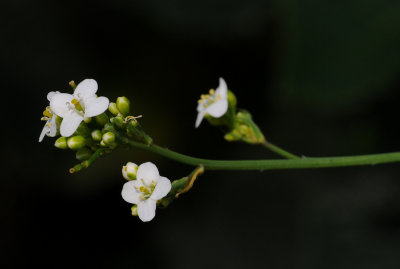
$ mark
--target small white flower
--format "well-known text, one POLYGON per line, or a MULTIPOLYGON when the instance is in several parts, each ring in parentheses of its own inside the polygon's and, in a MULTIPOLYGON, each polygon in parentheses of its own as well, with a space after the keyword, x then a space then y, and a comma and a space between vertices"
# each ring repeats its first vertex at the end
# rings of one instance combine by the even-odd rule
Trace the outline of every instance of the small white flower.
MULTIPOLYGON (((41 118, 41 120, 46 121, 39 138, 40 143, 43 139, 45 135, 52 137, 56 136, 57 130, 56 121, 56 117, 49 106, 48 106, 44 112, 43 113, 44 117, 41 118)), ((47 96, 49 103, 54 95, 59 93, 58 91, 56 92, 49 92, 47 96)))
POLYGON ((144 222, 148 222, 154 218, 156 209, 156 202, 166 196, 169 192, 171 188, 171 183, 168 178, 160 176, 157 168, 152 162, 147 162, 139 165, 136 176, 137 180, 132 180, 124 184, 121 195, 125 201, 137 205, 137 212, 140 219, 144 222))
POLYGON ((52 112, 58 116, 63 118, 60 128, 61 136, 68 137, 72 135, 75 132, 82 120, 101 114, 108 108, 109 100, 105 97, 97 97, 95 93, 97 92, 98 86, 97 82, 93 79, 86 79, 77 85, 77 86, 73 94, 61 93, 56 94, 51 98, 50 105, 52 112))
POLYGON ((198 103, 197 109, 198 113, 195 125, 196 129, 198 127, 206 114, 208 114, 215 118, 219 118, 225 114, 228 108, 228 89, 226 83, 223 78, 220 78, 218 87, 215 91, 211 89, 208 95, 202 95, 198 103))

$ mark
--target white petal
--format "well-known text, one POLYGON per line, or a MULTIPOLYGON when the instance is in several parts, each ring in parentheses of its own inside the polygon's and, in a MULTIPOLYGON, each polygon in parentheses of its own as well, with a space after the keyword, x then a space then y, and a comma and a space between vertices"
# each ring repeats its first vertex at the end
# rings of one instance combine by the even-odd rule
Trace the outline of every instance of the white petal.
POLYGON ((59 93, 53 95, 50 101, 50 107, 53 113, 59 116, 64 118, 65 115, 68 114, 69 110, 69 106, 70 102, 74 99, 73 95, 64 93, 59 93))
POLYGON ((39 138, 39 142, 43 142, 42 141, 45 135, 49 130, 49 127, 47 125, 47 121, 43 128, 39 138))
POLYGON ((169 179, 165 177, 160 177, 158 182, 150 198, 156 201, 163 198, 164 197, 168 194, 171 189, 171 183, 169 179))
POLYGON ((202 121, 206 113, 206 111, 202 111, 198 113, 195 124, 195 128, 197 128, 200 124, 202 121))
POLYGON ((74 96, 78 98, 76 99, 83 99, 88 98, 94 96, 97 91, 98 87, 98 86, 97 82, 93 79, 86 79, 84 80, 78 84, 74 92, 74 96))
POLYGON ((205 107, 203 103, 198 103, 197 110, 199 112, 201 112, 205 110, 205 107))
POLYGON ((56 94, 61 93, 58 91, 51 91, 53 92, 49 92, 47 95, 47 97, 48 101, 51 101, 52 97, 56 94))
POLYGON ((76 130, 81 122, 82 122, 83 118, 81 115, 74 110, 71 110, 65 115, 61 123, 60 130, 60 132, 61 136, 68 137, 72 135, 76 130))
POLYGON ((52 137, 56 136, 57 130, 56 120, 56 116, 54 114, 50 121, 50 125, 49 130, 47 134, 48 136, 52 137))
POLYGON ((153 180, 156 184, 157 183, 160 177, 159 172, 157 168, 154 164, 150 162, 147 162, 140 165, 137 172, 137 180, 141 181, 142 179, 146 185, 150 185, 152 182, 153 180))
POLYGON ((224 115, 226 112, 228 108, 228 103, 227 99, 222 99, 218 101, 207 107, 206 112, 212 116, 216 118, 218 118, 224 115))
POLYGON ((140 192, 136 191, 135 186, 136 181, 134 180, 132 181, 126 182, 123 186, 122 192, 121 193, 122 197, 126 202, 134 204, 139 204, 141 201, 140 196, 140 192))
POLYGON ((148 199, 144 201, 139 203, 137 209, 139 218, 144 222, 146 222, 150 221, 155 217, 156 205, 156 201, 151 199, 148 199))
POLYGON ((100 97, 96 98, 97 97, 93 97, 91 98, 83 99, 83 104, 85 108, 85 118, 96 116, 102 113, 107 110, 109 103, 109 102, 108 98, 104 97, 100 97))
POLYGON ((216 97, 218 94, 222 99, 226 99, 228 95, 228 88, 226 83, 224 79, 223 78, 219 78, 219 85, 215 92, 216 97))

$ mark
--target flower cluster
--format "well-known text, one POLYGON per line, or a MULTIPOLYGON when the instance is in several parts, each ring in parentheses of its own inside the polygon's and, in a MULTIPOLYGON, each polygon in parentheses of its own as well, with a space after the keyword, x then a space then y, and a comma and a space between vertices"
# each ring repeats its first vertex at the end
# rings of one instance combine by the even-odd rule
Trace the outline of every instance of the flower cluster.
MULTIPOLYGON (((74 90, 72 94, 55 91, 48 93, 47 97, 49 104, 43 113, 42 120, 47 121, 39 137, 40 143, 46 135, 50 137, 60 136, 55 142, 56 148, 76 150, 76 158, 82 162, 70 169, 71 174, 87 167, 98 157, 111 152, 120 145, 142 144, 148 147, 152 145, 152 139, 144 131, 137 119, 142 116, 136 117, 129 115, 130 107, 130 100, 125 97, 118 97, 116 102, 110 102, 108 98, 103 96, 97 96, 98 84, 94 79, 85 79, 76 86, 74 82, 69 83, 74 90)), ((129 161, 122 169, 122 175, 128 181, 123 185, 122 197, 126 202, 134 204, 132 208, 132 215, 138 216, 144 222, 152 220, 155 216, 157 205, 165 207, 181 194, 189 190, 197 176, 205 170, 201 165, 188 176, 172 182, 167 178, 160 176, 158 169, 153 163, 149 162, 138 165, 129 161)), ((225 137, 228 141, 239 140, 251 143, 258 143, 260 139, 256 134, 257 126, 252 122, 250 113, 243 111, 236 112, 236 97, 228 88, 224 78, 219 78, 219 85, 215 90, 211 89, 208 94, 201 95, 197 108, 198 113, 195 124, 196 129, 205 117, 210 124, 224 127, 227 131, 225 137)))

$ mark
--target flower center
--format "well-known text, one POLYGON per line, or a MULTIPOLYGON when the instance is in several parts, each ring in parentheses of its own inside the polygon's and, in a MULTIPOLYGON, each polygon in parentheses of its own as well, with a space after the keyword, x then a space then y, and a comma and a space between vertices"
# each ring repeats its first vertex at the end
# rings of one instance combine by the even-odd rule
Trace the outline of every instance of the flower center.
POLYGON ((141 192, 140 198, 143 200, 145 200, 149 198, 153 192, 157 184, 156 182, 152 181, 150 185, 146 184, 144 180, 142 178, 141 181, 143 185, 139 187, 136 186, 134 187, 137 191, 141 192))
POLYGON ((214 89, 210 89, 209 94, 205 94, 201 95, 200 100, 199 98, 198 103, 203 105, 205 108, 209 106, 215 102, 220 100, 221 98, 220 94, 216 94, 214 89))

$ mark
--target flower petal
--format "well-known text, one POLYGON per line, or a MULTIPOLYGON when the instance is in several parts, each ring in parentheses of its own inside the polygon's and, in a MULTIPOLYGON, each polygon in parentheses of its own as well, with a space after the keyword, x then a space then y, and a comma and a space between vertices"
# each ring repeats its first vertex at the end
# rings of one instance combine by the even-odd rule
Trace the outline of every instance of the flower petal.
POLYGON ((48 136, 52 137, 56 136, 57 130, 56 117, 54 114, 50 121, 50 125, 49 130, 47 134, 48 136))
POLYGON ((73 95, 64 93, 60 93, 52 95, 50 102, 50 107, 53 113, 59 116, 60 117, 64 118, 64 116, 68 114, 70 110, 69 111, 69 106, 70 102, 74 99, 73 95))
POLYGON ((80 114, 73 110, 70 110, 66 115, 65 114, 61 123, 60 130, 60 132, 61 136, 68 137, 72 135, 76 130, 81 122, 82 122, 83 118, 80 114))
POLYGON ((221 99, 226 99, 228 95, 228 88, 226 83, 224 79, 223 78, 219 78, 219 85, 217 89, 216 90, 215 94, 216 96, 219 95, 221 99))
POLYGON ((139 204, 141 201, 140 196, 140 192, 136 191, 135 186, 136 180, 131 180, 133 181, 126 182, 123 186, 122 192, 121 193, 122 197, 126 202, 134 204, 139 204))
POLYGON ((146 185, 150 185, 152 182, 153 180, 156 184, 157 183, 160 177, 159 172, 157 168, 154 164, 150 162, 147 162, 140 165, 137 172, 137 180, 143 180, 146 185))
POLYGON ((144 222, 146 222, 150 221, 155 217, 156 205, 156 201, 152 199, 148 199, 144 201, 139 203, 137 209, 138 215, 140 219, 144 222))
POLYGON ((78 84, 74 92, 74 96, 78 98, 79 99, 83 99, 88 98, 94 96, 97 91, 98 87, 98 86, 97 82, 93 79, 86 79, 84 80, 78 84))
POLYGON ((83 104, 85 108, 85 118, 96 116, 102 113, 107 110, 109 103, 109 99, 106 97, 101 97, 95 98, 97 97, 93 97, 91 98, 83 99, 83 104))
POLYGON ((197 128, 199 126, 203 119, 206 113, 206 111, 200 111, 197 116, 195 124, 195 128, 197 128))
POLYGON ((49 130, 49 127, 47 125, 47 121, 46 124, 45 124, 39 137, 39 142, 43 142, 42 141, 45 135, 49 130))
POLYGON ((216 118, 218 118, 224 115, 226 112, 228 108, 228 103, 227 99, 222 99, 218 101, 206 108, 206 112, 212 116, 216 118))
POLYGON ((160 177, 158 182, 150 198, 156 201, 163 198, 164 197, 168 194, 171 189, 171 183, 169 179, 165 177, 160 177))
POLYGON ((49 92, 47 95, 48 102, 49 100, 50 102, 52 98, 55 94, 59 94, 61 92, 57 91, 51 91, 53 92, 49 92))

